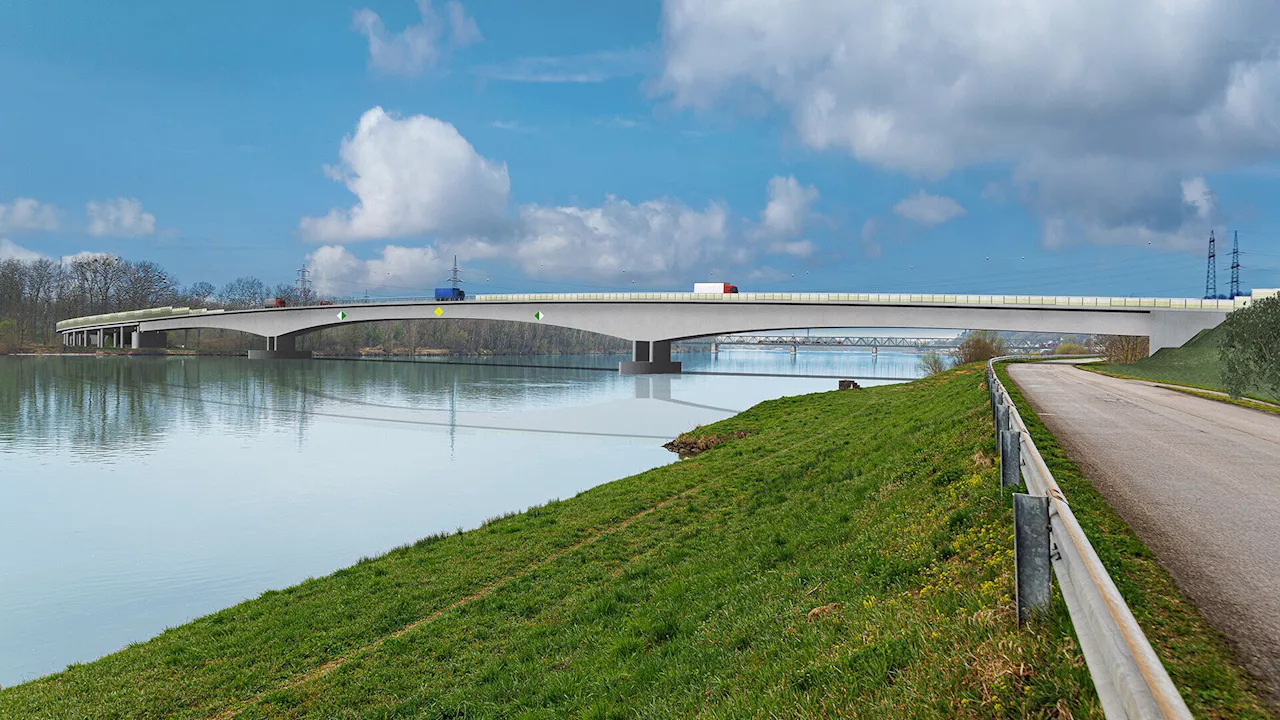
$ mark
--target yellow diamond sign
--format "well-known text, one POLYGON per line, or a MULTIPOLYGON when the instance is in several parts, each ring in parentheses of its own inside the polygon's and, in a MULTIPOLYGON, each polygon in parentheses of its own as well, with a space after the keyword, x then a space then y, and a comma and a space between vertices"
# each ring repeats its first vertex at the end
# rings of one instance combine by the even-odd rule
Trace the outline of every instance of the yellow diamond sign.
POLYGON ((438 317, 442 316, 444 313, 444 311, 441 307, 437 307, 434 312, 434 314, 438 317))

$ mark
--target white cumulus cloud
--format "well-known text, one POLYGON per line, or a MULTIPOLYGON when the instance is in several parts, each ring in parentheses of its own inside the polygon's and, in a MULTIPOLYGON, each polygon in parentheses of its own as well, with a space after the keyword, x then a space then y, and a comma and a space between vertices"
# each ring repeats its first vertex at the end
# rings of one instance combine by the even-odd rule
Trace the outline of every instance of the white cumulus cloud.
POLYGON ((469 17, 459 2, 451 1, 445 4, 446 19, 442 20, 436 13, 429 0, 417 0, 420 22, 408 26, 398 33, 389 33, 378 13, 368 8, 356 11, 353 17, 353 28, 367 39, 369 47, 369 63, 373 68, 389 74, 412 76, 434 67, 449 47, 459 47, 471 44, 481 39, 480 32, 473 18, 469 17))
POLYGON ((520 226, 512 258, 528 275, 535 277, 587 277, 598 279, 672 282, 689 276, 697 269, 735 256, 735 249, 729 244, 728 209, 719 203, 712 203, 700 211, 673 200, 663 199, 635 204, 609 196, 600 208, 525 206, 520 209, 520 226))
POLYGON ((144 212, 141 202, 134 198, 119 197, 114 199, 100 202, 89 201, 86 205, 86 210, 89 220, 88 230, 91 235, 98 236, 125 237, 137 237, 154 233, 156 228, 154 215, 144 212))
POLYGON ((761 215, 761 226, 765 232, 774 237, 791 237, 801 233, 812 203, 820 196, 815 186, 802 186, 794 176, 785 177, 775 176, 769 180, 766 190, 767 196, 767 203, 761 215))
POLYGON ((1280 26, 1280 5, 1270 0, 1247 0, 1226 4, 1209 0, 1131 0, 1046 0, 1018 3, 1001 0, 931 3, 908 0, 665 0, 663 14, 664 67, 660 85, 678 106, 740 105, 751 108, 760 98, 786 111, 800 140, 808 146, 845 152, 865 163, 914 176, 937 179, 958 168, 995 163, 1010 165, 1017 195, 1045 220, 1062 219, 1089 238, 1092 230, 1130 233, 1140 227, 1161 237, 1181 233, 1184 211, 1180 180, 1267 159, 1280 152, 1280 62, 1275 29, 1280 26))
POLYGON ((29 262, 41 259, 45 257, 40 253, 18 245, 6 238, 0 238, 0 261, 12 260, 16 260, 24 262, 29 262))
POLYGON ((397 119, 377 107, 363 114, 355 134, 342 141, 339 167, 325 169, 330 177, 344 182, 359 201, 348 210, 334 209, 327 216, 302 218, 298 227, 305 237, 326 243, 306 258, 318 290, 330 294, 361 292, 365 289, 427 290, 440 280, 455 251, 461 260, 493 257, 515 265, 530 277, 631 284, 678 286, 711 270, 743 266, 763 252, 809 257, 817 250, 812 240, 799 238, 819 191, 790 177, 774 177, 768 184, 766 205, 757 224, 732 213, 723 202, 713 201, 698 209, 671 197, 634 202, 608 195, 600 206, 526 204, 508 213, 510 186, 506 166, 480 156, 452 125, 423 115, 397 119), (377 257, 363 259, 342 245, 346 242, 420 235, 435 232, 435 241, 422 247, 384 246, 377 257))
POLYGON ((306 263, 317 291, 326 295, 359 295, 367 289, 393 289, 402 291, 421 288, 444 277, 449 263, 434 247, 406 247, 391 245, 382 248, 377 258, 361 260, 343 246, 327 245, 319 248, 307 256, 306 263))
POLYGON ((0 232, 56 230, 59 226, 56 207, 50 204, 41 203, 35 199, 19 197, 6 204, 0 202, 0 232))
POLYGON ((299 226, 304 236, 317 241, 345 241, 394 238, 434 232, 465 233, 500 223, 506 211, 510 185, 506 164, 493 162, 479 155, 451 124, 422 114, 398 119, 377 106, 361 116, 355 134, 342 140, 339 166, 325 169, 331 178, 344 182, 359 201, 348 210, 332 209, 326 216, 302 218, 299 226))
POLYGON ((893 211, 900 216, 924 225, 933 226, 941 224, 966 213, 963 207, 953 199, 948 197, 928 194, 921 190, 916 195, 905 198, 893 206, 893 211))

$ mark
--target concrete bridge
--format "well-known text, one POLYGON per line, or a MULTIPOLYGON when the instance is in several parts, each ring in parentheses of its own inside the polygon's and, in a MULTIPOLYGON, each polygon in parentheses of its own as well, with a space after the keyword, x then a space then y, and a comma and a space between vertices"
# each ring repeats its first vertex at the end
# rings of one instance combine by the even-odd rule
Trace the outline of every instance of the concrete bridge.
POLYGON ((296 338, 305 333, 353 323, 395 320, 484 319, 547 324, 625 338, 633 342, 633 360, 619 363, 622 374, 679 373, 681 363, 671 361, 670 342, 709 336, 803 328, 925 328, 1147 336, 1151 351, 1183 344, 1201 330, 1219 325, 1231 310, 1248 305, 1250 295, 1227 300, 1061 296, 917 294, 779 293, 700 294, 657 292, 483 295, 459 302, 402 300, 230 311, 168 307, 63 320, 56 325, 66 345, 79 346, 163 347, 167 331, 210 328, 240 331, 264 337, 264 348, 250 351, 250 359, 309 357, 309 353, 296 350, 296 338))

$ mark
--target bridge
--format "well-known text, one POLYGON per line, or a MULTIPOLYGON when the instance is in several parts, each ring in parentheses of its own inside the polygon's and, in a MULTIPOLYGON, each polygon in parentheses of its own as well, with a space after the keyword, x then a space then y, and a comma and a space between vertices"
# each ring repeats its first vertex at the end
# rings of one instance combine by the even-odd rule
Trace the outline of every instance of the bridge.
MULTIPOLYGON (((854 348, 869 348, 874 351, 883 348, 899 348, 923 351, 950 350, 960 347, 963 337, 944 338, 932 337, 928 338, 889 336, 838 336, 816 335, 722 335, 703 339, 711 345, 713 351, 722 346, 790 346, 793 350, 799 346, 854 348)), ((1008 340, 1003 344, 1007 350, 1022 352, 1042 349, 1043 343, 1027 340, 1008 340)))
POLYGON ((1150 338, 1150 351, 1181 345, 1200 331, 1220 324, 1231 310, 1249 305, 1251 295, 1229 300, 1064 296, 918 294, 780 293, 699 294, 654 292, 479 295, 457 303, 418 299, 230 311, 167 307, 70 319, 56 325, 67 346, 102 346, 164 347, 167 331, 210 328, 240 331, 264 337, 264 348, 248 352, 255 359, 310 357, 308 352, 296 350, 296 338, 309 332, 354 323, 396 320, 479 319, 540 323, 610 335, 633 341, 633 359, 619 364, 622 374, 679 373, 681 363, 671 361, 670 342, 711 336, 805 328, 924 328, 1144 336, 1150 338))

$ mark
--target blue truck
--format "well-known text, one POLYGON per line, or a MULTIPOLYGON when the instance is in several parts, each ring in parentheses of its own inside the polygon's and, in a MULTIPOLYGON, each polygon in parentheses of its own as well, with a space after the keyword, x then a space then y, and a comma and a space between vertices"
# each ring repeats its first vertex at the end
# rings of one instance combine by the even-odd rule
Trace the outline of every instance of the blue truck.
POLYGON ((435 288, 434 292, 436 301, 460 301, 465 299, 465 293, 462 289, 454 287, 446 287, 444 288, 435 288))

